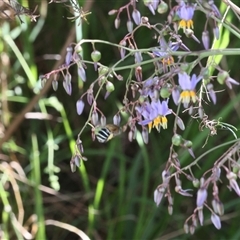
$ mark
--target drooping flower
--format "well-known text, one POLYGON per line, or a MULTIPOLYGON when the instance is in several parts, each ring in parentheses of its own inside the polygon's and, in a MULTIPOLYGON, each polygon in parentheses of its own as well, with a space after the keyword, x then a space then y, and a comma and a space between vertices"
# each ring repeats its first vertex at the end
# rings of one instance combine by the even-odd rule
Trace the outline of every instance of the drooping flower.
POLYGON ((187 4, 183 1, 182 0, 179 4, 179 5, 176 12, 177 16, 181 19, 180 20, 178 24, 178 29, 183 28, 183 30, 188 29, 192 29, 194 28, 194 24, 192 19, 193 17, 196 5, 194 4, 187 4))
POLYGON ((190 76, 186 73, 184 72, 178 74, 178 81, 182 91, 180 95, 179 101, 180 103, 181 101, 186 109, 191 101, 194 103, 195 103, 197 99, 196 95, 195 88, 197 84, 202 78, 202 76, 198 76, 198 78, 194 73, 191 78, 190 80, 190 76))
POLYGON ((180 41, 178 42, 174 42, 170 41, 167 43, 165 39, 162 36, 159 40, 159 42, 160 48, 156 48, 152 50, 154 57, 162 57, 161 62, 163 66, 163 71, 165 72, 167 71, 167 67, 171 67, 174 63, 174 59, 171 55, 171 52, 177 51, 180 48, 186 51, 190 51, 188 47, 180 41))
POLYGON ((137 106, 136 109, 144 118, 144 120, 137 122, 141 125, 148 125, 149 131, 150 132, 152 128, 156 128, 159 132, 161 125, 165 130, 167 127, 167 120, 166 115, 171 114, 171 110, 168 107, 168 101, 162 101, 162 102, 159 100, 155 101, 152 101, 151 104, 149 102, 145 102, 142 106, 137 106))

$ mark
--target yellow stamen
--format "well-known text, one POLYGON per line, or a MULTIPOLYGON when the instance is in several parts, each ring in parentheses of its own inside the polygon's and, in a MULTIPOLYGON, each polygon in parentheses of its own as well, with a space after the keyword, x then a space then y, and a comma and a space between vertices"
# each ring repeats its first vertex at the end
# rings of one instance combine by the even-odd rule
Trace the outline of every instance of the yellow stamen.
POLYGON ((160 131, 161 119, 161 117, 159 116, 157 117, 152 121, 154 122, 153 127, 154 127, 159 131, 160 131))
POLYGON ((193 21, 190 19, 191 20, 186 20, 182 19, 179 23, 178 29, 179 27, 179 29, 182 28, 185 30, 186 28, 191 29, 195 28, 194 27, 193 21))
POLYGON ((152 128, 152 126, 153 122, 149 122, 151 123, 148 123, 149 133, 151 132, 152 128))
POLYGON ((196 93, 194 91, 190 91, 190 96, 192 100, 193 103, 197 102, 196 101, 196 93))
POLYGON ((167 119, 164 115, 163 117, 161 117, 162 124, 160 125, 162 125, 163 129, 167 129, 167 119))
POLYGON ((191 94, 190 96, 190 91, 186 90, 182 92, 181 91, 180 98, 180 103, 182 101, 184 103, 189 103, 190 102, 190 98, 191 94))

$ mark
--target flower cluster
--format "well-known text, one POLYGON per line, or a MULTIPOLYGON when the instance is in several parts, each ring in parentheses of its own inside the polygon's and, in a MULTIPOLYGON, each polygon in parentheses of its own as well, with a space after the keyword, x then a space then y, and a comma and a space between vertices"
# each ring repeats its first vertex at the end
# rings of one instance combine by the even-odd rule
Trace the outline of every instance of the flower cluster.
POLYGON ((176 5, 171 8, 166 2, 158 0, 144 0, 144 3, 153 15, 157 13, 161 14, 169 12, 164 24, 154 24, 146 17, 142 16, 137 7, 137 1, 131 1, 118 9, 114 9, 109 12, 109 16, 116 15, 114 23, 116 29, 120 28, 122 11, 127 11, 126 34, 117 46, 119 53, 119 60, 112 68, 101 63, 101 53, 96 49, 94 40, 83 39, 79 42, 68 47, 66 51, 65 63, 61 68, 42 76, 42 82, 53 76, 53 89, 57 89, 58 77, 60 73, 63 77, 63 86, 68 94, 72 95, 72 77, 68 69, 75 66, 81 82, 88 82, 89 87, 79 98, 76 104, 77 114, 80 115, 87 112, 89 116, 88 120, 79 133, 76 143, 76 151, 71 161, 72 170, 80 166, 81 160, 85 160, 83 145, 81 134, 89 125, 92 129, 91 134, 93 140, 97 139, 100 143, 104 143, 121 134, 127 132, 129 141, 133 141, 136 137, 137 131, 141 131, 144 144, 149 142, 149 136, 154 128, 161 134, 160 129, 168 130, 169 122, 173 123, 171 146, 169 152, 169 156, 162 174, 162 182, 156 189, 154 193, 154 200, 157 207, 166 196, 169 205, 168 210, 172 215, 173 207, 173 197, 169 183, 172 178, 175 182, 175 192, 186 197, 194 197, 193 189, 183 189, 180 176, 185 176, 197 188, 196 207, 191 215, 184 224, 185 231, 193 234, 198 222, 203 226, 204 220, 203 208, 208 209, 211 213, 211 221, 217 229, 221 228, 220 216, 224 213, 223 206, 219 196, 218 186, 222 169, 226 172, 226 176, 229 181, 229 188, 233 190, 240 196, 240 189, 236 180, 240 175, 239 164, 232 158, 236 153, 238 145, 234 146, 235 152, 231 149, 225 157, 214 164, 212 171, 207 171, 199 181, 191 171, 191 165, 183 168, 177 152, 178 147, 188 151, 192 158, 196 158, 192 148, 193 142, 188 139, 184 139, 181 131, 185 131, 185 124, 181 117, 188 113, 192 119, 197 119, 201 126, 209 129, 211 136, 216 133, 219 126, 234 132, 234 129, 219 121, 209 120, 204 108, 206 104, 216 104, 218 100, 217 93, 214 89, 216 85, 232 89, 234 85, 240 85, 237 81, 230 77, 229 73, 217 65, 203 67, 202 59, 211 56, 213 52, 195 52, 188 48, 186 36, 200 43, 199 49, 202 45, 202 50, 210 48, 210 40, 207 25, 209 21, 213 22, 213 31, 215 38, 219 39, 218 18, 222 17, 213 0, 209 1, 200 0, 195 3, 189 1, 177 0, 176 5), (101 110, 100 98, 104 101, 106 107, 109 96, 115 91, 115 80, 123 82, 124 92, 123 105, 116 110, 112 123, 107 123, 106 117, 101 110), (157 43, 153 46, 147 46, 143 49, 139 48, 135 38, 135 32, 141 28, 147 28, 156 35, 157 43), (92 81, 87 80, 86 67, 89 62, 82 58, 81 50, 84 45, 90 43, 93 47, 91 55, 93 68, 96 72, 97 78, 92 81), (207 15, 206 23, 202 33, 202 44, 193 33, 195 14, 198 10, 203 16, 207 15), (124 79, 119 73, 123 62, 129 62, 124 69, 129 69, 129 79, 124 79), (207 203, 209 187, 213 188, 212 207, 207 203), (198 59, 188 63, 188 55, 195 56, 201 55, 198 59), (207 70, 211 67, 218 71, 217 76, 212 76, 212 72, 207 70), (122 123, 121 116, 123 112, 128 116, 126 122, 122 123), (150 71, 142 72, 145 65, 149 66, 150 71), (229 165, 236 169, 230 169, 229 165))

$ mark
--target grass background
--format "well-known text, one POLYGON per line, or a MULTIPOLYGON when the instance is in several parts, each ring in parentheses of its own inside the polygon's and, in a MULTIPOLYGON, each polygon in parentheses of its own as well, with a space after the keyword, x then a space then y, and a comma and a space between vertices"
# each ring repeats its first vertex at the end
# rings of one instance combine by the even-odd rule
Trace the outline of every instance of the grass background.
MULTIPOLYGON (((0 38, 1 108, 1 137, 9 136, 2 146, 0 158, 1 233, 5 239, 79 239, 81 229, 92 239, 204 239, 238 239, 240 234, 239 227, 239 214, 240 202, 236 194, 227 189, 225 179, 220 184, 220 195, 225 208, 225 214, 222 220, 222 230, 216 230, 209 220, 210 216, 208 211, 204 211, 205 222, 203 227, 197 228, 193 236, 184 234, 183 227, 184 221, 192 212, 195 206, 195 191, 192 199, 174 193, 174 182, 172 192, 174 198, 173 215, 168 215, 168 205, 166 199, 157 208, 153 201, 153 192, 161 182, 161 175, 168 157, 172 134, 171 123, 174 119, 170 117, 168 130, 159 133, 152 131, 148 146, 143 143, 139 132, 136 141, 128 142, 127 133, 105 144, 92 142, 90 129, 84 132, 82 138, 86 155, 88 159, 76 173, 71 173, 69 162, 73 153, 73 147, 78 133, 88 117, 87 109, 80 117, 76 114, 75 103, 97 75, 90 65, 87 70, 87 83, 82 87, 78 85, 76 70, 72 67, 73 83, 73 91, 71 96, 67 95, 59 79, 59 89, 55 92, 46 83, 43 94, 38 76, 57 68, 64 60, 66 48, 70 42, 75 42, 79 34, 88 39, 99 39, 119 43, 126 33, 126 13, 121 14, 121 26, 117 31, 114 27, 114 16, 108 16, 108 11, 121 6, 128 1, 81 1, 80 5, 93 13, 87 16, 89 24, 85 22, 77 28, 74 23, 67 18, 73 16, 63 4, 47 4, 47 0, 37 1, 25 1, 21 3, 27 7, 34 8, 37 4, 40 15, 37 22, 30 22, 28 17, 21 16, 24 22, 20 24, 17 18, 12 20, 1 19, 0 38), (45 118, 40 119, 34 115, 24 115, 27 111, 45 118)), ((203 146, 209 134, 208 130, 199 131, 199 123, 185 114, 183 118, 186 128, 182 135, 193 142, 194 154, 198 156, 218 145, 233 139, 231 132, 219 129, 218 134, 209 138, 205 148, 203 146)), ((227 89, 218 93, 216 106, 205 106, 210 119, 218 118, 239 128, 239 86, 231 91, 227 89)), ((115 91, 105 102, 101 97, 98 103, 110 123, 117 110, 125 90, 124 82, 116 82, 115 91)), ((212 167, 214 162, 228 149, 223 147, 207 155, 199 164, 201 168, 195 167, 194 173, 198 178, 208 169, 212 167)), ((118 49, 97 43, 96 47, 102 54, 102 63, 110 66, 119 59, 118 49)), ((239 56, 222 57, 221 67, 229 72, 235 80, 239 81, 239 56)), ((157 45, 150 30, 144 29, 136 33, 136 41, 142 49, 157 45)), ((138 9, 153 22, 165 22, 167 14, 153 16, 140 0, 138 9)), ((239 48, 240 40, 226 30, 227 36, 221 38, 222 42, 227 41, 227 48, 239 48)), ((196 20, 206 18, 202 12, 196 12, 195 34, 200 40, 205 22, 196 20)), ((194 161, 188 153, 179 149, 179 156, 182 167, 194 161)), ((182 38, 190 49, 199 50, 203 48, 190 39, 182 38)), ((228 15, 230 23, 238 27, 239 21, 231 10, 228 15)), ((84 59, 89 60, 92 49, 90 44, 84 46, 84 59)), ((146 66, 143 75, 146 79, 152 71, 152 67, 146 66)), ((192 184, 182 177, 184 189, 192 188, 192 184)), ((223 90, 223 86, 216 85, 215 90, 223 90)), ((127 77, 128 71, 119 73, 127 77)), ((207 63, 205 58, 202 63, 207 63)))

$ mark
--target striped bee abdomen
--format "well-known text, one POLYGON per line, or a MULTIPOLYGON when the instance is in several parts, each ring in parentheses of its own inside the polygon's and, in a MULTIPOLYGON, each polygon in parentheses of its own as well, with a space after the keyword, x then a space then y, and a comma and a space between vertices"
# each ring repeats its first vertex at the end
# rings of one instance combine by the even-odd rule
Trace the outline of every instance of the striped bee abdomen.
POLYGON ((96 135, 97 140, 101 143, 107 142, 107 141, 111 139, 111 135, 112 135, 109 129, 105 127, 103 127, 96 135))

